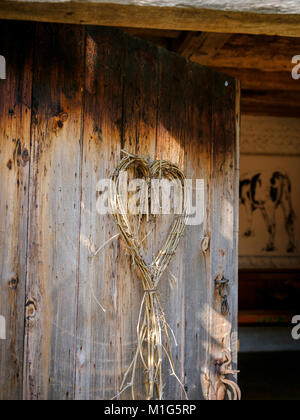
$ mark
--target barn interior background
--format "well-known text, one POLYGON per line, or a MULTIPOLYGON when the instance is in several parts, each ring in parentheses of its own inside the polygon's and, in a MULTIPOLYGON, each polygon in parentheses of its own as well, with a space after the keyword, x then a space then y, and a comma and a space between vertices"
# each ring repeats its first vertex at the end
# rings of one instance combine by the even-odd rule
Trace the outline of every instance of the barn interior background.
POLYGON ((299 271, 300 267, 300 221, 299 217, 300 205, 299 177, 300 143, 300 118, 294 118, 274 116, 270 115, 247 115, 242 117, 241 155, 240 166, 240 231, 239 235, 240 247, 239 256, 240 280, 239 304, 240 367, 244 373, 240 379, 249 399, 297 399, 300 391, 297 380, 298 370, 296 362, 300 349, 299 343, 291 338, 291 320, 298 311, 300 295, 299 271), (296 373, 288 375, 288 380, 282 385, 286 367, 296 366, 296 373), (247 187, 248 179, 252 180, 252 194, 247 187), (276 374, 272 368, 275 364, 279 367, 276 374), (248 206, 248 215, 245 207, 248 206))
POLYGON ((299 139, 300 119, 296 118, 257 116, 245 116, 242 120, 242 127, 240 173, 240 201, 241 205, 240 218, 240 268, 250 269, 293 268, 300 268, 300 188, 299 183, 300 145, 299 139), (271 234, 268 230, 272 224, 271 234))
MULTIPOLYGON (((148 1, 146 6, 144 1, 116 0, 112 2, 62 2, 54 5, 47 1, 32 4, 30 0, 22 1, 0 1, 0 16, 4 18, 67 23, 104 25, 121 27, 129 34, 146 40, 185 57, 194 62, 216 69, 241 80, 242 135, 241 140, 241 173, 248 173, 256 163, 259 170, 266 165, 272 170, 288 173, 292 167, 297 167, 299 156, 299 121, 300 109, 299 102, 300 80, 290 77, 295 64, 291 59, 300 54, 300 9, 298 1, 281 2, 273 0, 265 4, 257 0, 242 0, 217 3, 209 0, 188 1, 148 1)), ((284 245, 287 237, 281 208, 276 210, 277 249, 266 251, 266 226, 261 210, 256 209, 253 224, 257 236, 240 236, 239 314, 240 332, 240 382, 246 398, 297 399, 299 395, 299 343, 291 339, 291 316, 299 311, 300 270, 299 257, 299 205, 298 184, 294 168, 291 172, 291 198, 295 215, 294 220, 296 248, 290 253, 284 245)), ((11 357, 9 364, 6 353, 0 353, 1 379, 7 383, 7 371, 1 367, 9 365, 9 378, 14 386, 19 383, 18 372, 22 372, 22 344, 14 339, 13 333, 8 353, 11 357)), ((24 295, 15 293, 17 283, 24 281, 11 276, 9 282, 9 302, 23 306, 24 295)), ((21 151, 22 159, 17 158, 22 175, 26 177, 26 151, 31 145, 27 142, 21 151)), ((1 398, 8 390, 11 398, 21 395, 18 385, 13 390, 9 387, 0 391, 1 398)), ((30 299, 26 308, 30 317, 36 313, 36 302, 30 299)), ((25 138, 29 139, 29 125, 21 106, 25 138)), ((31 87, 27 77, 23 75, 25 89, 22 93, 26 99, 31 87)), ((21 323, 15 319, 15 314, 12 310, 12 333, 21 323)), ((54 127, 65 123, 65 114, 54 120, 54 127)), ((20 195, 20 213, 22 221, 22 206, 26 206, 26 200, 20 195)), ((203 288, 197 287, 197 294, 193 302, 199 301, 203 288)), ((87 391, 95 385, 93 378, 91 383, 82 383, 87 391)), ((24 260, 24 250, 20 249, 16 253, 24 260)), ((17 230, 21 234, 25 227, 21 222, 17 230)), ((241 213, 241 226, 246 228, 244 217, 241 213)), ((33 359, 37 364, 40 356, 36 352, 33 359)), ((48 370, 46 356, 41 364, 48 370)), ((90 345, 90 354, 95 355, 95 347, 90 345)), ((70 390, 64 390, 64 397, 70 396, 70 390)), ((193 372, 193 378, 198 381, 198 372, 193 372)), ((44 57, 44 69, 50 68, 44 57)), ((45 379, 43 385, 46 389, 49 385, 45 379)), ((0 229, 5 235, 8 227, 0 229)), ((20 86, 15 82, 15 93, 20 86)), ((23 64, 20 56, 16 63, 23 64)), ((33 393, 30 397, 42 397, 33 393)), ((51 372, 58 372, 51 366, 51 372)), ((99 137, 98 130, 93 136, 99 137)), ((76 105, 81 101, 76 97, 76 105)), ((83 371, 88 368, 83 364, 83 371)))

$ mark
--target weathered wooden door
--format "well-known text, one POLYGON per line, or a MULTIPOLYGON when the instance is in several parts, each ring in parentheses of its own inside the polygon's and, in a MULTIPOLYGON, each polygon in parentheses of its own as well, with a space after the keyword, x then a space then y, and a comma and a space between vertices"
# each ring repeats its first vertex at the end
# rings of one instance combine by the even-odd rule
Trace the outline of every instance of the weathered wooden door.
MULTIPOLYGON (((100 216, 96 210, 98 180, 110 177, 121 156, 121 149, 154 159, 166 159, 180 166, 187 178, 205 180, 205 220, 201 225, 188 227, 169 269, 161 283, 160 293, 168 321, 179 345, 172 344, 177 374, 191 399, 215 398, 214 387, 216 379, 215 361, 225 347, 232 352, 235 368, 237 345, 237 238, 239 88, 235 80, 188 62, 183 58, 114 29, 92 27, 0 22, 0 54, 6 58, 7 78, 0 81, 0 313, 6 323, 6 340, 0 340, 0 399, 109 399, 118 393, 122 377, 132 359, 136 343, 136 325, 143 292, 135 269, 120 238, 110 242, 97 257, 91 258, 90 253, 118 232, 111 216, 100 216), (228 300, 229 310, 222 313, 222 301, 215 280, 224 277, 229 280, 228 300)), ((168 231, 168 223, 162 219, 151 225, 151 233, 144 242, 150 256, 159 249, 168 231)), ((165 398, 183 399, 182 390, 164 362, 165 398)), ((136 380, 137 398, 143 398, 143 373, 141 368, 136 380)), ((150 232, 149 225, 142 224, 141 233, 150 232)), ((131 397, 125 393, 121 398, 131 397)))

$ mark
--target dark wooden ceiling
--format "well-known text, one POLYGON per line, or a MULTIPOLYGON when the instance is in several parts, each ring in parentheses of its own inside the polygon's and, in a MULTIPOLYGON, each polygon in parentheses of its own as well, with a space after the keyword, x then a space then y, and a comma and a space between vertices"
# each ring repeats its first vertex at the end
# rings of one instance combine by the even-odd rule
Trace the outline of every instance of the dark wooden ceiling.
POLYGON ((293 80, 291 73, 293 68, 292 59, 295 55, 300 55, 300 38, 281 37, 275 36, 213 33, 142 29, 123 29, 134 36, 140 37, 182 55, 192 61, 210 67, 234 77, 240 79, 242 89, 241 104, 243 113, 265 115, 300 117, 300 103, 299 99, 300 87, 300 80, 293 80))

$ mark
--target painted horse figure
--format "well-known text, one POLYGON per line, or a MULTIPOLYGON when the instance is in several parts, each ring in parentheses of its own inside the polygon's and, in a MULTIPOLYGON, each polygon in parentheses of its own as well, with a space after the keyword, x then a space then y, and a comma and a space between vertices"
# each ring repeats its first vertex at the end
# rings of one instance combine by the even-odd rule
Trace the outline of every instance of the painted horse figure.
POLYGON ((244 206, 246 213, 248 226, 243 236, 253 236, 253 213, 257 210, 261 211, 266 225, 269 236, 268 242, 265 250, 270 252, 275 250, 276 222, 276 212, 280 207, 284 213, 285 227, 289 240, 287 248, 287 252, 291 253, 296 251, 296 247, 294 230, 295 214, 292 207, 291 190, 291 182, 289 176, 279 171, 276 171, 268 174, 263 172, 252 174, 248 176, 240 181, 240 204, 244 206))

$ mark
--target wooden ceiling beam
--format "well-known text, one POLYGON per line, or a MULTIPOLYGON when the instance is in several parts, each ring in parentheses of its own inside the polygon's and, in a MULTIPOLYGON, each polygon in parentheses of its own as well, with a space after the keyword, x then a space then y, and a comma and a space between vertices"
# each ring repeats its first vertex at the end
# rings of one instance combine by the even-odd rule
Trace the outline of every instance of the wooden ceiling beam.
POLYGON ((211 63, 213 59, 229 40, 232 36, 232 34, 214 33, 200 32, 202 33, 189 32, 179 42, 177 41, 173 44, 177 53, 192 61, 196 59, 202 60, 211 63))
POLYGON ((283 54, 285 50, 291 52, 291 45, 293 40, 288 41, 279 39, 270 39, 271 49, 267 47, 265 37, 264 42, 260 46, 261 38, 256 42, 246 36, 241 36, 237 40, 235 35, 229 34, 203 33, 187 33, 175 46, 174 50, 189 59, 212 68, 240 80, 242 89, 241 100, 241 110, 243 114, 300 117, 300 106, 299 101, 300 81, 292 78, 291 72, 292 68, 291 57, 285 56, 285 60, 289 63, 290 68, 288 72, 284 62, 283 54), (284 68, 285 71, 270 71, 270 66, 264 66, 262 62, 265 56, 269 59, 273 57, 272 70, 277 67, 277 57, 275 53, 275 48, 276 43, 279 56, 280 68, 284 68), (243 65, 247 65, 247 56, 251 57, 253 63, 258 62, 257 67, 264 71, 254 68, 243 68, 243 65), (231 63, 236 64, 234 68, 223 66, 231 63), (233 49, 232 44, 239 45, 239 48, 233 49), (258 44, 258 52, 252 53, 258 44), (245 51, 243 55, 241 51, 243 45, 245 51))
POLYGON ((240 80, 242 89, 250 91, 288 91, 292 94, 300 91, 300 80, 293 80, 291 73, 293 68, 292 57, 300 53, 300 39, 296 38, 270 37, 262 36, 208 33, 194 33, 192 32, 173 42, 174 50, 193 62, 210 67, 220 72, 236 78, 240 80))
POLYGON ((241 81, 241 88, 245 90, 268 91, 281 91, 300 92, 300 80, 294 80, 291 75, 291 71, 283 72, 266 72, 258 70, 252 69, 230 68, 220 68, 212 67, 217 71, 238 79, 241 81))
POLYGON ((300 38, 276 37, 265 36, 216 34, 212 33, 197 34, 191 33, 186 36, 177 47, 176 51, 192 61, 205 66, 219 68, 228 68, 251 69, 260 70, 266 72, 291 72, 293 67, 292 61, 292 57, 300 54, 300 38))
POLYGON ((0 19, 30 20, 35 21, 111 26, 196 31, 224 33, 241 33, 289 36, 300 37, 300 5, 298 0, 290 0, 286 2, 279 0, 269 0, 267 4, 259 0, 219 0, 218 4, 213 0, 79 0, 75 1, 31 0, 0 0, 0 19))
POLYGON ((162 30, 151 29, 137 28, 118 28, 131 35, 140 38, 153 43, 157 45, 165 48, 170 50, 170 45, 182 36, 182 31, 162 30))
POLYGON ((173 40, 177 39, 182 35, 182 31, 170 30, 155 29, 137 28, 124 28, 120 27, 118 28, 123 30, 127 33, 133 36, 139 37, 145 39, 148 37, 153 38, 162 38, 173 39, 173 40))
POLYGON ((297 93, 293 92, 279 91, 253 91, 243 90, 241 97, 241 111, 243 114, 258 115, 294 117, 300 118, 300 105, 297 93))

